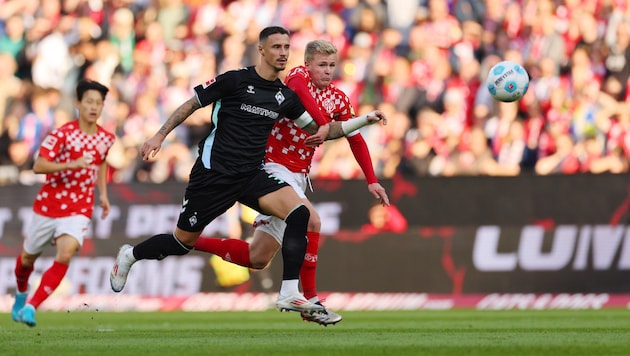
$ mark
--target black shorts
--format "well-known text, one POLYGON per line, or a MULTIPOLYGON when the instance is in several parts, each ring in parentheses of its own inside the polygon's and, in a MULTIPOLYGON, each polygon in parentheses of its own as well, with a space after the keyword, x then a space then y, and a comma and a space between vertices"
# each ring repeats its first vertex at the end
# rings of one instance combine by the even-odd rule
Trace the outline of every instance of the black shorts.
POLYGON ((225 212, 237 202, 241 203, 262 213, 258 201, 260 197, 289 185, 289 184, 267 173, 261 168, 248 174, 238 175, 226 175, 204 167, 200 160, 197 160, 192 169, 189 182, 185 194, 177 225, 179 229, 190 232, 197 232, 201 231, 216 218, 225 212))

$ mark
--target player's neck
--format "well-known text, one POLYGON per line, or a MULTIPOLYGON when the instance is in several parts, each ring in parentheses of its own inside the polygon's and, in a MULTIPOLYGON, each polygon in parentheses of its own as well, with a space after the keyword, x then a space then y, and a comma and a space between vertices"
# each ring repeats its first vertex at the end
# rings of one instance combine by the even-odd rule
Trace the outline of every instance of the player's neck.
POLYGON ((268 66, 264 66, 260 64, 259 64, 254 67, 257 74, 262 78, 269 81, 274 81, 279 78, 279 73, 275 68, 268 66))
POLYGON ((82 132, 89 135, 95 134, 97 131, 97 126, 96 122, 89 122, 80 118, 76 120, 78 120, 79 126, 82 132))

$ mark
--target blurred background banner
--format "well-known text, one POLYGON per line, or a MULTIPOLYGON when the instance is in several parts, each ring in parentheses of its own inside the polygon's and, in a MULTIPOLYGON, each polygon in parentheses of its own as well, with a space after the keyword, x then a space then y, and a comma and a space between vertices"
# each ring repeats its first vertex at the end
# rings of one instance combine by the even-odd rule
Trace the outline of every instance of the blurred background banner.
MULTIPOLYGON (((395 179, 383 182, 391 193, 393 205, 387 209, 375 204, 363 181, 319 180, 314 182, 315 193, 310 195, 322 218, 323 224, 319 255, 318 286, 324 292, 370 293, 428 293, 450 295, 506 293, 630 293, 630 234, 628 230, 630 200, 628 178, 621 175, 540 176, 522 176, 510 178, 466 177, 443 179, 395 179)), ((153 234, 171 231, 177 219, 183 183, 159 184, 120 184, 111 186, 109 192, 113 210, 107 220, 94 219, 91 235, 71 265, 65 283, 66 293, 110 294, 108 275, 118 248, 124 243, 135 244, 153 234)), ((227 288, 219 283, 207 255, 194 252, 182 257, 170 257, 163 261, 143 261, 135 265, 124 293, 135 295, 166 297, 218 291, 265 292, 255 271, 244 283, 227 288)), ((0 187, 0 294, 12 293, 15 287, 13 271, 31 211, 30 205, 37 192, 37 186, 0 187)), ((230 237, 229 218, 222 216, 206 228, 204 237, 230 237)), ((276 286, 281 276, 281 256, 270 265, 270 274, 276 286)), ((52 261, 52 246, 36 264, 36 274, 46 268, 52 261)))

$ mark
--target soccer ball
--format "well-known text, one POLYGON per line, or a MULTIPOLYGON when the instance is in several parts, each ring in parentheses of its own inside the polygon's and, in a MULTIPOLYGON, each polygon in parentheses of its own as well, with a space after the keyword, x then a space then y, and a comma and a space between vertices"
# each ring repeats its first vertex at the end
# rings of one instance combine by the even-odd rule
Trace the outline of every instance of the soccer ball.
POLYGON ((529 75, 525 69, 520 65, 514 62, 508 61, 502 61, 493 66, 489 72, 486 81, 487 88, 494 99, 504 102, 512 102, 521 99, 528 90, 529 80, 529 75))

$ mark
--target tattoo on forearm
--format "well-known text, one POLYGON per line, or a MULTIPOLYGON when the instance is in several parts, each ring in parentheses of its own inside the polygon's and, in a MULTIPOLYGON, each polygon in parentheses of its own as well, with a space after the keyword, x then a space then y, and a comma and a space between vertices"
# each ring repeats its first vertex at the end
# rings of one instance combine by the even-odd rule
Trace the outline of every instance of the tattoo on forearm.
POLYGON ((192 98, 181 105, 175 110, 163 125, 158 131, 158 133, 167 136, 173 129, 179 125, 196 110, 201 107, 196 99, 197 98, 192 98))

